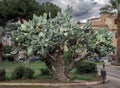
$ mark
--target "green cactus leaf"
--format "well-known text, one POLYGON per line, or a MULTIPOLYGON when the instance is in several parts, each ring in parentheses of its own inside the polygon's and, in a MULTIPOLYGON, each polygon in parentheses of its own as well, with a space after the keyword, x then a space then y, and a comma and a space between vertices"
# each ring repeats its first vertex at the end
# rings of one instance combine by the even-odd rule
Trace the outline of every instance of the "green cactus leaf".
POLYGON ((37 40, 38 38, 38 36, 36 35, 32 35, 32 39, 33 39, 37 40))
POLYGON ((28 47, 27 51, 27 55, 30 56, 33 54, 33 47, 31 46, 29 47, 28 47))
POLYGON ((68 52, 69 49, 68 49, 67 45, 64 45, 64 52, 68 52))

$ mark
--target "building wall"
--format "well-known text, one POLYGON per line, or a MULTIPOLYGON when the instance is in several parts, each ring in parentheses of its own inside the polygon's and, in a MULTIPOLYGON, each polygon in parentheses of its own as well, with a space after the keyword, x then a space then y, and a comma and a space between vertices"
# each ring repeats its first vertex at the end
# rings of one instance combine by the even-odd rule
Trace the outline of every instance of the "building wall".
POLYGON ((108 29, 114 32, 115 30, 116 32, 117 26, 115 22, 116 17, 114 16, 113 16, 111 17, 106 18, 105 24, 106 23, 108 25, 108 29))

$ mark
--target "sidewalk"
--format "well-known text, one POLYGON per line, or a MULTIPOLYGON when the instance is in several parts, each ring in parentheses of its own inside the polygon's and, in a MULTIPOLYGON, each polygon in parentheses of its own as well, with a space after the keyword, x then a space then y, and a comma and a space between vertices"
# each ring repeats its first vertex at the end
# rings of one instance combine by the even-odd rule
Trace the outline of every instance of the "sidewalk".
MULTIPOLYGON (((46 87, 63 87, 76 86, 76 85, 79 86, 86 86, 93 85, 100 84, 103 82, 101 81, 97 81, 95 82, 77 82, 73 83, 75 82, 71 83, 0 83, 0 86, 10 86, 8 87, 12 86, 16 86, 14 87, 19 86, 25 86, 23 87, 27 86, 31 86, 32 88, 32 86, 37 87, 37 86, 46 87)), ((107 82, 110 80, 106 80, 107 82)))
POLYGON ((111 65, 111 67, 116 68, 120 68, 120 66, 115 66, 111 65))

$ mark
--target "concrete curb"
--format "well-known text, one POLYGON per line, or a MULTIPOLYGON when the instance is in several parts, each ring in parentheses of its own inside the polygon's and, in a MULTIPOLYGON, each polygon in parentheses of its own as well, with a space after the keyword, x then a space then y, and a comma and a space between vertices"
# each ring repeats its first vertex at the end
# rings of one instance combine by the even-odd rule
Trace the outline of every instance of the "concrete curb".
MULTIPOLYGON (((97 81, 95 82, 89 82, 85 84, 87 85, 92 85, 103 84, 103 81, 97 81)), ((107 79, 106 81, 105 79, 105 83, 107 83, 111 81, 107 79)))
POLYGON ((120 68, 120 66, 112 66, 110 67, 116 68, 120 68))
MULTIPOLYGON (((86 82, 82 83, 84 82, 80 83, 79 82, 75 83, 0 83, 0 86, 10 86, 8 87, 12 86, 16 86, 14 87, 19 86, 32 86, 30 87, 34 86, 38 86, 49 87, 62 87, 67 86, 65 87, 70 86, 77 86, 75 85, 79 86, 88 85, 93 85, 102 84, 102 81, 97 81, 95 82, 86 82)), ((107 80, 105 81, 106 83, 110 81, 111 80, 107 80)))

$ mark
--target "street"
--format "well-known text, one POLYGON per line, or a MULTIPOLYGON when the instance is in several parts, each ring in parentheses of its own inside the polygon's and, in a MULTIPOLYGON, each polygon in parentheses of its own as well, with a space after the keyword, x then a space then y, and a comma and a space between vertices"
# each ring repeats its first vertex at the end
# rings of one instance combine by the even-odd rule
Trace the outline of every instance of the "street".
MULTIPOLYGON (((96 85, 92 87, 87 87, 90 88, 120 88, 120 67, 116 66, 113 66, 109 65, 111 66, 107 66, 105 67, 107 74, 107 79, 111 81, 105 84, 96 85)), ((102 68, 102 66, 98 66, 98 69, 99 75, 102 68)))

